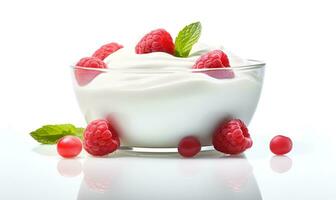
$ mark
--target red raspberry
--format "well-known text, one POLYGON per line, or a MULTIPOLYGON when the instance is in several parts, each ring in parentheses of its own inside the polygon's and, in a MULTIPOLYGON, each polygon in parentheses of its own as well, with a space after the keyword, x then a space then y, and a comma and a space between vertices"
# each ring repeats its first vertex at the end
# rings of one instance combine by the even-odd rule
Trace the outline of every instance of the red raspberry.
POLYGON ((292 147, 292 140, 288 137, 281 135, 277 135, 271 140, 270 144, 270 148, 273 153, 277 155, 282 155, 286 154, 291 151, 292 147))
MULTIPOLYGON (((93 70, 88 69, 76 68, 75 71, 75 77, 77 81, 80 86, 83 86, 87 84, 92 80, 98 75, 102 72, 98 70, 91 69, 93 70)), ((101 60, 97 58, 93 57, 83 57, 76 65, 76 66, 90 68, 107 68, 107 65, 101 60)))
POLYGON ((117 133, 115 129, 109 124, 107 120, 102 119, 98 119, 89 123, 87 127, 84 132, 84 142, 83 140, 85 150, 92 155, 97 156, 103 156, 113 152, 120 146, 120 141, 117 133))
POLYGON ((244 151, 252 146, 252 141, 248 132, 248 130, 246 126, 242 121, 238 119, 234 119, 226 123, 221 124, 219 128, 216 131, 213 137, 213 144, 215 149, 223 153, 230 154, 238 154, 244 152, 244 151))
POLYGON ((229 61, 227 56, 223 51, 219 50, 213 50, 203 55, 199 58, 198 59, 192 68, 194 69, 213 68, 221 68, 230 67, 229 61))
POLYGON ((99 58, 99 59, 103 60, 112 53, 122 48, 123 48, 123 46, 117 43, 113 42, 111 43, 109 43, 102 46, 97 50, 96 50, 92 56, 93 57, 99 58))
POLYGON ((207 75, 217 79, 230 79, 235 77, 235 75, 233 71, 230 69, 227 68, 223 69, 207 70, 198 71, 194 71, 194 73, 203 73, 207 74, 207 75))
POLYGON ((173 55, 174 53, 174 44, 171 36, 166 30, 162 29, 156 29, 146 34, 135 47, 135 50, 137 54, 142 54, 154 52, 165 52, 173 55))
POLYGON ((199 153, 201 149, 201 145, 199 141, 196 137, 192 136, 188 136, 184 138, 180 141, 180 142, 178 146, 178 152, 184 157, 192 157, 199 153))

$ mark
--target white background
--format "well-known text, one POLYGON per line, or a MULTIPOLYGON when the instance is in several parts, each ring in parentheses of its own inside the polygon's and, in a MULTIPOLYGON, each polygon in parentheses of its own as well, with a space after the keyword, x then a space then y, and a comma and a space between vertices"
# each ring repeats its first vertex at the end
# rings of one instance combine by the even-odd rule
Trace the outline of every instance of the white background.
POLYGON ((321 124, 320 129, 328 128, 333 121, 335 110, 335 68, 336 36, 335 21, 336 17, 335 6, 331 0, 305 1, 284 0, 280 1, 244 1, 240 0, 230 1, 138 1, 61 1, 40 1, 36 0, 26 1, 10 0, 12 1, 0 1, 0 65, 1 69, 0 88, 1 93, 0 116, 1 126, 22 126, 33 128, 46 123, 84 123, 73 94, 71 82, 69 65, 76 63, 82 57, 91 55, 94 50, 104 43, 115 41, 128 46, 134 46, 145 33, 156 28, 165 28, 175 37, 179 29, 193 21, 201 20, 203 27, 201 42, 213 44, 221 44, 233 52, 246 58, 260 59, 266 61, 267 65, 263 94, 253 123, 273 123, 275 130, 284 131, 291 125, 300 127, 317 123, 321 124))
MULTIPOLYGON (((335 63, 336 43, 336 32, 335 23, 336 15, 334 1, 322 0, 315 1, 303 0, 291 0, 273 1, 269 0, 199 1, 120 1, 102 0, 90 1, 82 0, 78 1, 60 0, 56 1, 36 0, 25 1, 13 0, 1 0, 0 5, 0 120, 1 134, 5 134, 5 130, 19 130, 21 134, 26 136, 30 131, 44 124, 55 123, 72 123, 80 125, 85 124, 76 102, 72 87, 69 66, 75 63, 82 57, 91 55, 96 48, 103 44, 114 41, 127 46, 134 46, 143 35, 153 29, 164 28, 175 37, 179 29, 193 21, 201 21, 203 28, 201 42, 213 44, 221 44, 226 48, 243 57, 263 60, 267 63, 264 86, 258 108, 250 127, 253 134, 265 137, 265 141, 277 134, 281 133, 300 140, 295 142, 312 143, 319 138, 328 137, 336 139, 334 126, 336 109, 335 103, 336 67, 335 63)), ((299 152, 304 152, 304 149, 294 149, 299 152)), ((336 144, 332 139, 329 144, 336 144)))

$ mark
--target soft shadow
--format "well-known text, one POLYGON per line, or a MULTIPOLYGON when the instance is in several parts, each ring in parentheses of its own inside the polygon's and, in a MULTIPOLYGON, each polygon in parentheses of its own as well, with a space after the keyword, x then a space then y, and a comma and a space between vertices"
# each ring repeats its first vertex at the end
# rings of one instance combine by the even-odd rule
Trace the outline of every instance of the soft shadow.
POLYGON ((39 145, 35 147, 31 150, 34 152, 41 155, 46 156, 57 156, 58 154, 56 148, 56 146, 54 145, 39 145))

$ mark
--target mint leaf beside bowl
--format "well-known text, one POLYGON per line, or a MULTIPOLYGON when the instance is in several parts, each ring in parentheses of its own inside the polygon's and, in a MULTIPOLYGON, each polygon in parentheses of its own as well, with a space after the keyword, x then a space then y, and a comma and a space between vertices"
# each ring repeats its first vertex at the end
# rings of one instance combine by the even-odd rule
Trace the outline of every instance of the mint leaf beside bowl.
POLYGON ((82 139, 83 137, 84 128, 75 127, 74 125, 70 124, 60 124, 56 125, 45 125, 29 134, 37 141, 42 144, 56 144, 59 139, 67 135, 71 135, 76 136, 82 139))

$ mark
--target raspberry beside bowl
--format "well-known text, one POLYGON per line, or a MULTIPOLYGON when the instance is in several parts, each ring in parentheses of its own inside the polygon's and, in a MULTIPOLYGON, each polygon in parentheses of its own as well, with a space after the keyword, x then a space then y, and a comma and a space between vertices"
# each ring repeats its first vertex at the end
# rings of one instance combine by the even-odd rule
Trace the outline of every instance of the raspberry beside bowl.
POLYGON ((252 118, 260 96, 263 82, 265 63, 249 59, 248 65, 228 68, 206 69, 157 70, 147 69, 129 69, 115 67, 107 69, 101 69, 85 68, 76 66, 72 67, 73 75, 78 69, 97 75, 85 85, 79 85, 74 75, 74 88, 80 108, 87 122, 97 119, 107 119, 112 121, 118 128, 120 134, 121 144, 124 149, 131 149, 141 148, 153 151, 163 152, 170 148, 176 149, 181 139, 187 136, 195 136, 199 139, 203 147, 211 146, 212 134, 220 122, 227 119, 238 118, 248 124, 252 118))

